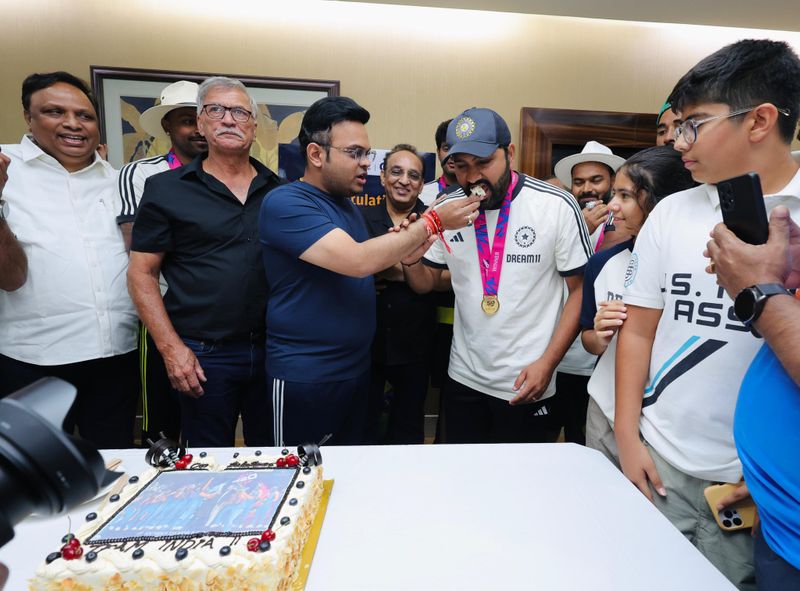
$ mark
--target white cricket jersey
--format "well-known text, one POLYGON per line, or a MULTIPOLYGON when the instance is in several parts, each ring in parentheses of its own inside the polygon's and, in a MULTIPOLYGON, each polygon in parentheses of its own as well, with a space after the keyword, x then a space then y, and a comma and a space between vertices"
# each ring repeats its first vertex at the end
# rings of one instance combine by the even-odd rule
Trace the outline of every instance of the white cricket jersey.
MULTIPOLYGON (((540 357, 549 343, 561 315, 564 276, 581 274, 591 252, 588 233, 580 208, 572 194, 520 173, 511 204, 498 293, 499 311, 493 316, 488 316, 480 309, 483 293, 474 226, 445 232, 444 237, 453 252, 447 253, 441 241, 437 241, 424 256, 428 265, 450 269, 456 299, 453 341, 449 367, 449 377, 475 390, 506 400, 514 398, 513 384, 522 370, 540 357)), ((491 246, 500 209, 486 211, 488 237, 491 246)), ((463 189, 458 187, 448 189, 449 198, 464 197, 463 189)), ((552 380, 542 398, 552 397, 556 386, 552 380)))

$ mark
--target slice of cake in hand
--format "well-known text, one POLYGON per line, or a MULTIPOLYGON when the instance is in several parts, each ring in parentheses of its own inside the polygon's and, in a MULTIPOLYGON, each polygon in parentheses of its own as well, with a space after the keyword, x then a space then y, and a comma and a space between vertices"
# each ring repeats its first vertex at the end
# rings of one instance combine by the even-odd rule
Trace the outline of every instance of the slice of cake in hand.
POLYGON ((321 499, 323 488, 322 465, 305 465, 296 454, 285 454, 278 457, 253 456, 239 459, 226 466, 218 466, 208 458, 193 460, 183 469, 150 469, 140 477, 131 477, 125 487, 98 513, 88 513, 85 525, 74 535, 68 534, 53 549, 30 583, 31 591, 86 591, 103 590, 126 591, 229 591, 239 589, 254 591, 284 591, 290 588, 321 499))

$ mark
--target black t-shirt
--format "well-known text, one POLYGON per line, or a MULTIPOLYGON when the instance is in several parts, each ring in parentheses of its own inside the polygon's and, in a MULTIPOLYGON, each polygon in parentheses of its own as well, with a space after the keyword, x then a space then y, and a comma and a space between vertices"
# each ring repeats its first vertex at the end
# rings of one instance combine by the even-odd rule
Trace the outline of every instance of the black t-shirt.
POLYGON ((165 308, 175 329, 180 336, 204 339, 229 339, 246 338, 250 333, 264 330, 267 287, 258 238, 258 222, 260 207, 265 195, 282 182, 276 175, 255 159, 249 159, 257 173, 251 183, 246 201, 243 205, 223 183, 202 169, 203 154, 184 167, 148 177, 134 223, 131 251, 165 253, 161 270, 168 284, 168 290, 164 297, 165 308))
MULTIPOLYGON (((376 284, 382 284, 386 288, 376 291, 376 330, 372 348, 373 361, 380 364, 391 365, 398 365, 421 361, 429 357, 434 331, 436 327, 436 314, 435 310, 436 294, 432 293, 421 295, 410 289, 405 282, 380 280, 376 278, 376 284)), ((372 238, 384 235, 394 225, 389 215, 385 199, 380 204, 360 209, 372 238)), ((422 214, 427 207, 418 199, 412 213, 422 214)))

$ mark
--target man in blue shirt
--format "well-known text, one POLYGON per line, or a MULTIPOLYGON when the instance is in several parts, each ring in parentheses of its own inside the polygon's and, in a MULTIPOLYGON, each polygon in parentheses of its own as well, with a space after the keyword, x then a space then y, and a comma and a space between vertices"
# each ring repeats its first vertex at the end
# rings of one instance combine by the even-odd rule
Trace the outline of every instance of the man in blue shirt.
POLYGON ((777 207, 771 215, 769 240, 765 246, 753 246, 742 242, 721 223, 715 228, 707 249, 712 261, 709 271, 716 272, 718 281, 735 300, 737 315, 762 335, 766 342, 753 361, 742 383, 735 415, 734 434, 747 485, 741 493, 749 489, 759 510, 760 522, 755 541, 756 577, 760 591, 800 589, 800 435, 800 353, 797 336, 800 332, 800 303, 786 287, 798 288, 800 280, 800 228, 792 221, 786 208, 777 207))
MULTIPOLYGON (((369 166, 375 157, 365 128, 370 114, 348 97, 328 97, 315 102, 305 114, 299 136, 301 153, 307 162, 303 179, 272 191, 261 207, 259 232, 270 295, 267 310, 267 371, 274 412, 274 432, 276 445, 290 445, 319 440, 331 433, 331 444, 359 444, 362 439, 369 384, 370 347, 375 327, 375 300, 372 274, 399 262, 415 263, 439 233, 431 231, 431 217, 423 218, 386 235, 370 239, 364 220, 349 197, 363 191, 369 166)), ((439 221, 444 228, 462 227, 473 221, 478 198, 468 198, 437 209, 439 221)))

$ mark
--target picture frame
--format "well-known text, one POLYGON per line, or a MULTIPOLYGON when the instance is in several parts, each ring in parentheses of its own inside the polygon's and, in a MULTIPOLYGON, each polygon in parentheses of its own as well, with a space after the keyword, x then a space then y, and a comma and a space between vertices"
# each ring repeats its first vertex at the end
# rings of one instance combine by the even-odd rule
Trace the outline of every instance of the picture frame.
POLYGON ((139 116, 148 108, 155 105, 163 88, 174 81, 185 80, 199 83, 212 76, 225 76, 239 80, 245 85, 259 106, 257 136, 250 154, 279 174, 278 145, 295 143, 303 115, 307 107, 320 98, 340 95, 340 81, 284 78, 260 76, 115 67, 92 65, 90 71, 93 92, 98 102, 100 127, 102 142, 108 145, 108 161, 117 168, 131 161, 164 153, 170 148, 166 138, 153 138, 139 127, 139 116))

